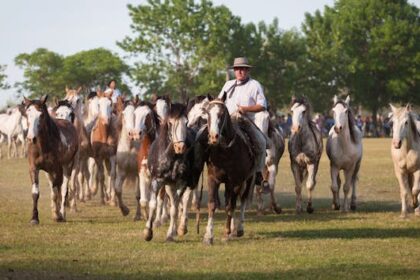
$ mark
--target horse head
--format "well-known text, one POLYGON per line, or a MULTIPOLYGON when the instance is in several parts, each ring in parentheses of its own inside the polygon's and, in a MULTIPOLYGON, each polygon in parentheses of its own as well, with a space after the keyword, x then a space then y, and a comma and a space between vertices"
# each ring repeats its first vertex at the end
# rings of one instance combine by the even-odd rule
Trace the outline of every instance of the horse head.
POLYGON ((409 104, 405 107, 398 108, 390 104, 392 112, 392 117, 393 135, 392 144, 395 149, 400 149, 402 145, 403 140, 408 138, 411 134, 414 138, 418 139, 419 133, 417 129, 416 124, 411 111, 411 107, 409 104))
POLYGON ((334 104, 332 109, 334 117, 334 130, 338 135, 348 124, 349 120, 349 116, 350 110, 349 112, 350 102, 350 96, 347 96, 346 100, 345 101, 339 100, 337 96, 336 97, 335 95, 333 100, 334 104))
POLYGON ((48 97, 49 96, 46 95, 42 96, 40 100, 31 100, 24 97, 24 104, 26 109, 25 112, 26 115, 28 120, 28 129, 27 138, 30 143, 34 142, 39 132, 40 120, 41 116, 45 114, 48 115, 46 104, 46 102, 48 97))
POLYGON ((223 101, 219 99, 215 99, 209 103, 207 111, 208 128, 209 138, 208 143, 211 145, 217 145, 221 142, 222 134, 223 130, 224 130, 230 116, 225 105, 223 101))
POLYGON ((134 139, 140 139, 149 132, 156 132, 157 117, 153 109, 153 105, 147 102, 140 102, 134 112, 135 118, 134 125, 133 129, 131 133, 134 139))
POLYGON ((121 112, 122 119, 123 125, 125 128, 128 134, 129 139, 134 140, 136 140, 133 133, 134 129, 135 117, 135 111, 136 107, 139 101, 138 96, 134 97, 130 100, 126 101, 123 102, 121 97, 118 97, 117 106, 121 112))
POLYGON ((207 121, 207 108, 209 104, 209 102, 214 99, 209 95, 205 96, 198 96, 193 99, 189 100, 187 107, 187 111, 188 127, 200 126, 202 123, 206 123, 207 121))
POLYGON ((182 154, 186 151, 187 127, 187 118, 185 114, 186 108, 184 104, 175 103, 170 106, 170 109, 166 123, 168 129, 168 133, 169 139, 173 145, 174 150, 176 154, 182 154))
POLYGON ((154 103, 154 107, 157 114, 161 123, 162 123, 167 119, 170 109, 171 105, 171 101, 169 97, 170 96, 157 96, 152 102, 154 103))
POLYGON ((71 103, 67 100, 61 100, 60 102, 59 100, 53 110, 55 113, 55 117, 58 119, 64 119, 70 121, 68 122, 73 122, 75 117, 74 111, 71 103))
POLYGON ((107 125, 110 123, 112 115, 112 102, 111 97, 104 93, 98 90, 97 95, 97 110, 96 112, 98 117, 102 122, 103 124, 107 125))
POLYGON ((291 130, 293 134, 300 132, 304 124, 308 119, 310 114, 309 110, 310 106, 306 98, 299 98, 297 99, 293 97, 292 100, 291 113, 292 111, 292 126, 291 130))

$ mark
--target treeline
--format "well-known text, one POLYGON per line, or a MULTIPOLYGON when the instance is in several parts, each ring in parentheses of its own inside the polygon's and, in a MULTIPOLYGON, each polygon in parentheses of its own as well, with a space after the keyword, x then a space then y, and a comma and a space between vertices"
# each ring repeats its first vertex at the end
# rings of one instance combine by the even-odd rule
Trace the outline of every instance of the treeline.
MULTIPOLYGON (((375 114, 389 102, 409 102, 420 104, 419 78, 420 74, 420 34, 419 9, 405 0, 338 0, 333 7, 325 6, 324 10, 305 15, 301 31, 279 29, 277 18, 270 23, 244 23, 225 6, 215 6, 210 0, 148 0, 147 4, 128 7, 131 20, 132 35, 117 43, 135 62, 129 66, 115 54, 103 49, 89 50, 65 57, 44 49, 39 49, 30 54, 20 54, 14 62, 24 70, 24 81, 15 85, 35 97, 45 93, 61 96, 65 85, 90 87, 106 83, 111 77, 121 81, 122 75, 127 74, 146 96, 154 93, 170 95, 174 98, 185 99, 189 96, 219 92, 226 78, 227 68, 236 56, 247 56, 253 65, 252 76, 260 81, 272 106, 282 106, 289 103, 291 95, 305 95, 311 99, 316 111, 325 111, 330 105, 329 101, 334 94, 350 93, 356 104, 360 104, 375 114)), ((129 94, 129 89, 125 87, 121 90, 129 94)))

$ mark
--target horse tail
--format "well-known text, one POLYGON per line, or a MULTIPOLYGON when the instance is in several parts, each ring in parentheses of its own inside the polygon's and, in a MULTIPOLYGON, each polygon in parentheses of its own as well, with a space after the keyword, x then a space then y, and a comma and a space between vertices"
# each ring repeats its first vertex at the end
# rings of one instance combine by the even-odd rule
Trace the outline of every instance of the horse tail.
POLYGON ((204 173, 202 170, 201 178, 202 176, 200 192, 198 201, 196 203, 196 230, 197 234, 199 234, 200 220, 200 209, 202 198, 203 193, 204 179, 204 173))

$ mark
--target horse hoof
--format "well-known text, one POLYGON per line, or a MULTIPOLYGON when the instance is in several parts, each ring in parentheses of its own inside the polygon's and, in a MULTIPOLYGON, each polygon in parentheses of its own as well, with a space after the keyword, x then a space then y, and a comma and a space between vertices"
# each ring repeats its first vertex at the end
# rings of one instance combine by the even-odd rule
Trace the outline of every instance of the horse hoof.
POLYGON ((213 245, 213 238, 204 238, 203 241, 204 246, 205 245, 209 245, 209 246, 213 245))
POLYGON ((415 214, 415 216, 420 217, 420 209, 418 208, 416 208, 414 212, 415 214))
POLYGON ((331 207, 332 209, 333 210, 338 211, 340 209, 340 205, 338 204, 333 203, 331 207))
POLYGON ((408 215, 407 217, 407 213, 403 213, 400 215, 400 219, 404 219, 402 220, 407 219, 408 215))
POLYGON ((181 226, 183 227, 178 227, 178 228, 177 232, 178 236, 183 236, 187 234, 188 232, 187 227, 185 226, 181 226))
POLYGON ((357 210, 356 209, 356 205, 355 204, 351 204, 350 209, 353 211, 357 210))
POLYGON ((264 215, 264 211, 262 210, 257 210, 257 211, 256 215, 259 216, 263 216, 264 215))
POLYGON ((30 222, 31 225, 39 225, 39 220, 37 219, 32 219, 30 222))
POLYGON ((110 200, 109 201, 109 205, 113 207, 115 207, 119 205, 115 202, 116 201, 112 199, 110 200))
POLYGON ((153 237, 153 233, 152 229, 148 228, 147 228, 145 229, 144 229, 143 233, 145 241, 151 241, 153 237))
POLYGON ((168 243, 172 243, 176 241, 175 240, 172 236, 168 236, 166 239, 167 244, 168 243))
POLYGON ((308 206, 306 210, 307 210, 307 213, 312 214, 314 212, 314 208, 312 206, 308 206))
POLYGON ((244 230, 242 229, 243 230, 238 230, 236 236, 238 237, 242 237, 244 234, 244 230))
POLYGON ((153 224, 153 228, 158 228, 162 225, 160 221, 155 221, 153 224))
POLYGON ((281 214, 282 212, 282 208, 277 206, 274 206, 273 209, 276 214, 281 214))
POLYGON ((128 207, 124 206, 120 208, 121 212, 123 216, 127 216, 128 215, 130 211, 128 207))
POLYGON ((135 215, 133 219, 133 221, 136 221, 134 222, 139 221, 141 220, 141 215, 135 215))

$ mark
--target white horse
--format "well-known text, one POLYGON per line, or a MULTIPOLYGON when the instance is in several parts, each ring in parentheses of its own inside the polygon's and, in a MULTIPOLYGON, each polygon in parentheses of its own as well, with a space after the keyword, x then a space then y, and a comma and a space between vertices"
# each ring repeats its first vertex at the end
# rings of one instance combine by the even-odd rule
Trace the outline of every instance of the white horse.
POLYGON ((335 95, 333 101, 334 102, 333 109, 335 125, 330 130, 329 135, 327 140, 326 151, 330 161, 330 171, 332 183, 331 188, 333 195, 333 200, 332 207, 335 211, 340 209, 339 193, 341 182, 339 173, 341 169, 344 171, 345 181, 343 187, 344 194, 343 211, 349 211, 348 195, 351 187, 352 191, 350 207, 352 211, 356 209, 356 186, 363 152, 362 141, 362 134, 355 123, 355 119, 350 106, 350 96, 347 96, 345 101, 339 100, 335 95))
POLYGON ((416 124, 417 115, 411 111, 411 107, 408 105, 405 107, 397 108, 390 104, 392 110, 393 136, 391 148, 391 153, 394 165, 394 170, 400 186, 400 193, 402 206, 401 213, 401 217, 404 218, 407 216, 407 204, 408 194, 412 193, 413 207, 416 215, 420 217, 420 206, 418 206, 420 197, 420 132, 417 127, 416 124))
MULTIPOLYGON (((6 113, 0 114, 0 134, 4 135, 0 139, 0 143, 7 139, 8 149, 8 158, 14 157, 18 156, 17 155, 16 139, 22 143, 22 148, 21 157, 26 153, 26 148, 24 136, 24 130, 22 126, 22 114, 18 107, 13 108, 9 108, 6 113)), ((0 158, 2 157, 1 148, 0 150, 0 158)))

